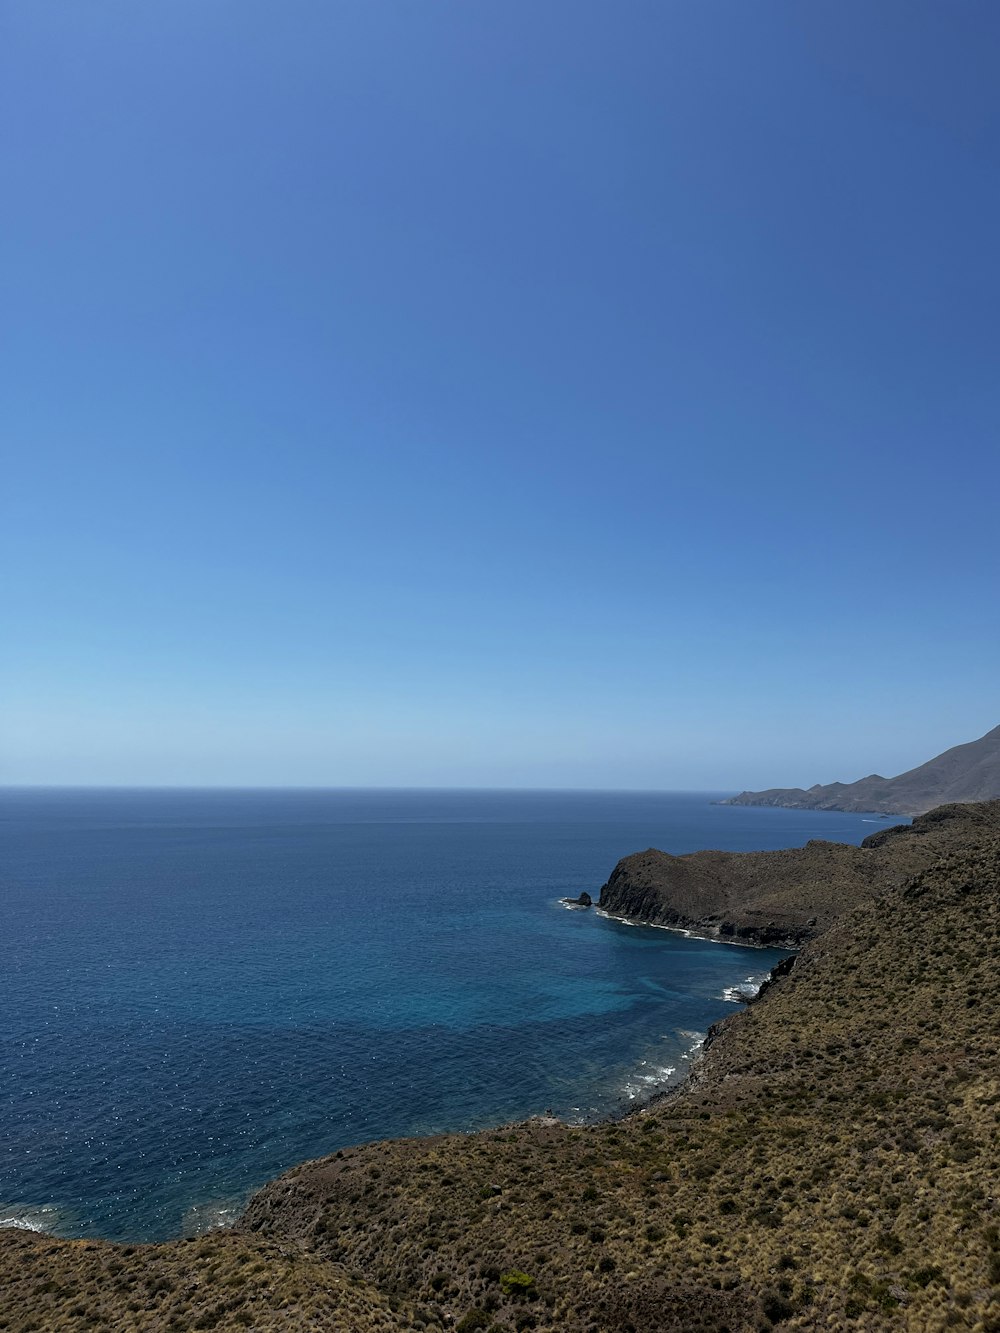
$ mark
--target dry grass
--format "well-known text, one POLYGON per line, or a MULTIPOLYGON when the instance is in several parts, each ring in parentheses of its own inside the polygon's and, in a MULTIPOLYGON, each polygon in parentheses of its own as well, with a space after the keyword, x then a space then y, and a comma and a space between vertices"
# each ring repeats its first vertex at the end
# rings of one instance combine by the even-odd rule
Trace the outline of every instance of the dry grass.
POLYGON ((88 1241, 60 1241, 25 1231, 3 1231, 0 1328, 15 1333, 82 1333, 86 1330, 136 1330, 178 1333, 183 1330, 241 1330, 295 1328, 359 1330, 402 1330, 415 1328, 406 1302, 390 1299, 299 1244, 248 1240, 222 1231, 194 1239, 158 1245, 124 1246, 88 1241))

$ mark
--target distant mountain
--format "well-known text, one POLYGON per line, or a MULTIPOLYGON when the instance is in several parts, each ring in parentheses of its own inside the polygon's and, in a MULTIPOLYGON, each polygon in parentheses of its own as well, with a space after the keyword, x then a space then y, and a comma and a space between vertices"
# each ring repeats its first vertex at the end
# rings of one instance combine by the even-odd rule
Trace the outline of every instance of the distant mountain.
POLYGON ((953 747, 918 767, 893 778, 872 775, 849 784, 837 782, 808 788, 770 789, 758 792, 744 792, 722 804, 898 814, 916 816, 942 804, 988 800, 1000 796, 1000 729, 999 725, 979 739, 953 747))

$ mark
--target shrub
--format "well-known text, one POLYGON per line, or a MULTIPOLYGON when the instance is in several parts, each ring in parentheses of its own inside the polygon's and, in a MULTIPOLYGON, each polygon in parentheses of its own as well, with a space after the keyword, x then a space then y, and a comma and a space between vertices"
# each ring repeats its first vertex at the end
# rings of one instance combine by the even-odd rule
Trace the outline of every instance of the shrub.
POLYGON ((929 1285, 933 1281, 939 1281, 943 1276, 943 1272, 938 1266, 927 1266, 917 1270, 913 1274, 913 1282, 919 1287, 923 1288, 929 1285))
POLYGON ((794 1307, 788 1299, 777 1292, 767 1292, 762 1299, 762 1307, 765 1315, 772 1324, 776 1324, 782 1320, 790 1317, 794 1312, 794 1307))
POLYGON ((486 1312, 479 1308, 474 1307, 463 1316, 456 1326, 456 1333, 473 1333, 477 1330, 485 1329, 489 1326, 490 1320, 486 1312))
POLYGON ((506 1296, 526 1296, 534 1290, 534 1278, 519 1270, 512 1270, 500 1276, 500 1286, 506 1296))

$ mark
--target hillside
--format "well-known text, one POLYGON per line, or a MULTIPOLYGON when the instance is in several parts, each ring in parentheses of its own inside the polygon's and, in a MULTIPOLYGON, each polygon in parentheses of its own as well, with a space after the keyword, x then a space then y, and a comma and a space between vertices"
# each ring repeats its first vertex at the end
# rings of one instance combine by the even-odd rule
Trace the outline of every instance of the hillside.
POLYGON ((918 815, 945 803, 976 802, 1000 797, 1000 730, 998 726, 976 741, 955 746, 925 763, 894 778, 872 775, 852 783, 837 782, 808 788, 777 788, 756 792, 747 791, 720 804, 745 805, 910 815, 918 815))
POLYGON ((329 1329, 344 1333, 438 1329, 550 1333, 754 1333, 767 1328, 890 1331, 1000 1330, 1000 813, 998 802, 960 812, 942 810, 910 829, 885 830, 867 853, 919 857, 938 849, 925 868, 841 913, 751 1005, 718 1025, 687 1088, 627 1120, 585 1128, 540 1121, 474 1134, 370 1144, 298 1167, 259 1192, 236 1229, 162 1246, 121 1246, 0 1232, 0 1328, 11 1330, 329 1329))

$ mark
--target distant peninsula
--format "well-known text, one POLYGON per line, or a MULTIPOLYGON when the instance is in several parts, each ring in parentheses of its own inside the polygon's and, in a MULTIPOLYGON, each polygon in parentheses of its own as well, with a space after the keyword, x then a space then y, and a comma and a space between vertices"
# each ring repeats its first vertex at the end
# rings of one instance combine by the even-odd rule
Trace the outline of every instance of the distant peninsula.
POLYGON ((893 778, 887 778, 874 774, 851 783, 835 782, 808 788, 774 788, 758 792, 746 791, 719 804, 738 806, 771 806, 784 808, 876 813, 917 816, 943 804, 983 801, 1000 796, 1000 725, 979 739, 953 747, 915 768, 893 778))

